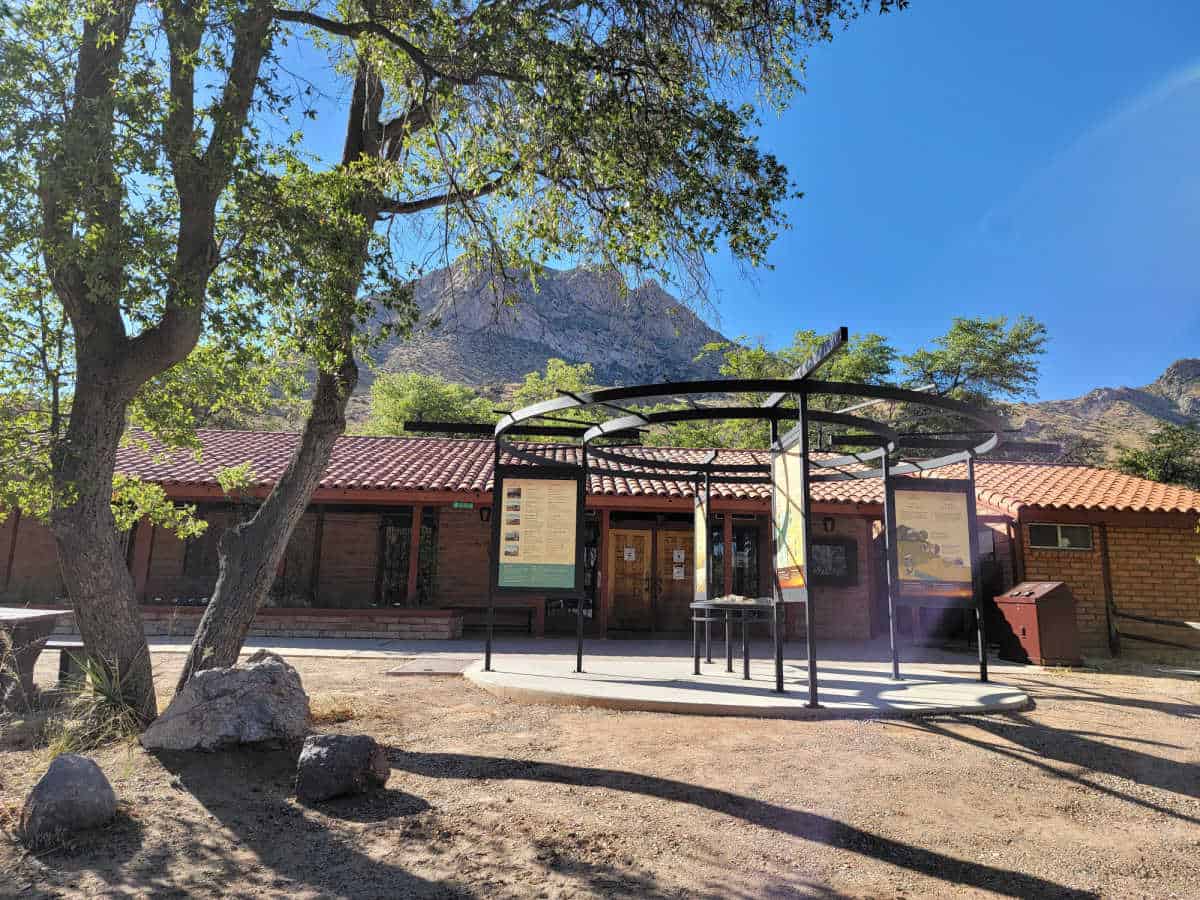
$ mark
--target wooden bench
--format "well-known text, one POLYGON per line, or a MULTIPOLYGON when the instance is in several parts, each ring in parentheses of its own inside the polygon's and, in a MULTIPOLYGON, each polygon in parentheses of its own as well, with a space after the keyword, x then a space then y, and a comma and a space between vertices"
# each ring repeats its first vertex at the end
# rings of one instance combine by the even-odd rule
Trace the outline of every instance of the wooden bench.
POLYGON ((60 651, 58 680, 61 685, 72 680, 82 679, 83 669, 81 663, 84 646, 83 642, 77 638, 50 638, 44 646, 44 650, 56 650, 60 651))

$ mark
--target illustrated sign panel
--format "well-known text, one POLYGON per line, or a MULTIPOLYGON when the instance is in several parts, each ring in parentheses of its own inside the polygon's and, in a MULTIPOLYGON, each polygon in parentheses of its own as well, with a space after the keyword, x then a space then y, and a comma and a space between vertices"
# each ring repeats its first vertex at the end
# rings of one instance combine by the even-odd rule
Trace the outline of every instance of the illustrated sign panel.
POLYGON ((573 479, 529 478, 505 478, 501 483, 502 523, 500 536, 497 586, 502 588, 573 589, 576 585, 578 498, 579 482, 573 479))
POLYGON ((971 549, 970 542, 971 514, 966 491, 924 490, 915 487, 894 485, 893 494, 896 536, 895 562, 899 589, 902 595, 971 599, 973 595, 971 549))
POLYGON ((693 530, 694 528, 694 537, 693 559, 694 563, 694 602, 708 601, 708 533, 706 499, 698 491, 695 502, 693 530))
POLYGON ((772 522, 775 552, 774 567, 783 602, 808 602, 808 580, 805 539, 804 501, 807 489, 804 480, 804 468, 799 437, 789 443, 780 445, 772 451, 771 459, 772 495, 772 522))

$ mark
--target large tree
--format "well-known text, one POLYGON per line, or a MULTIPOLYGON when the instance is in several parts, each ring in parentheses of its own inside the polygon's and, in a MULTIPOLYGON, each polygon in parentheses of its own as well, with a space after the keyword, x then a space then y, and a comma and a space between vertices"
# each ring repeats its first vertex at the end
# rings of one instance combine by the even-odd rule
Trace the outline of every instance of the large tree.
POLYGON ((438 375, 413 372, 380 374, 370 387, 370 415, 363 429, 365 433, 377 435, 422 434, 418 422, 432 422, 494 423, 497 417, 493 403, 482 397, 470 386, 450 381, 438 375))
POLYGON ((507 296, 501 277, 564 253, 602 264, 674 276, 723 243, 739 258, 758 264, 783 220, 782 203, 793 194, 782 166, 756 145, 754 107, 729 99, 755 92, 768 104, 783 104, 797 87, 806 49, 867 8, 904 5, 890 0, 706 5, 657 2, 548 3, 543 0, 313 4, 292 8, 257 2, 53 0, 12 10, 0 35, 0 188, 5 214, 0 223, 6 295, 28 290, 51 297, 71 336, 70 400, 48 433, 49 511, 68 592, 89 653, 121 674, 126 695, 144 718, 156 712, 149 659, 112 509, 115 455, 133 405, 151 384, 189 356, 206 328, 246 336, 273 325, 299 332, 299 351, 315 359, 317 376, 310 416, 290 468, 253 518, 222 540, 221 578, 186 671, 228 659, 269 585, 270 574, 344 424, 345 402, 356 381, 355 338, 371 317, 374 299, 399 289, 383 275, 396 232, 459 248, 498 275, 497 299, 507 296), (307 108, 273 64, 273 41, 310 39, 351 84, 341 160, 321 167, 304 145, 307 108))
POLYGON ((119 674, 125 695, 144 720, 157 714, 151 667, 112 506, 115 456, 133 403, 146 385, 189 357, 204 329, 208 284, 221 258, 216 239, 220 200, 236 170, 254 150, 245 129, 274 26, 270 4, 215 1, 194 6, 184 0, 142 5, 129 0, 53 0, 7 9, 0 32, 0 249, 6 305, 48 304, 44 321, 69 329, 70 404, 57 410, 44 439, 49 461, 48 512, 76 621, 91 655, 119 674))
POLYGON ((268 205, 250 199, 251 222, 266 222, 266 231, 246 228, 265 261, 278 253, 295 261, 295 277, 316 294, 317 325, 303 345, 319 362, 312 409, 293 460, 255 515, 223 536, 217 586, 198 630, 179 683, 200 669, 233 662, 291 535, 345 425, 345 406, 357 380, 356 337, 369 320, 381 286, 362 283, 372 264, 385 270, 395 234, 409 237, 433 225, 437 247, 461 246, 471 261, 491 273, 497 303, 512 296, 507 282, 563 253, 594 264, 673 276, 722 244, 748 263, 759 264, 783 218, 781 205, 792 193, 782 166, 756 146, 753 108, 723 99, 751 86, 780 103, 796 85, 792 67, 812 42, 830 38, 833 26, 873 4, 860 2, 706 7, 661 2, 565 4, 513 0, 509 2, 316 5, 272 12, 276 20, 312 36, 354 80, 342 159, 331 171, 316 173, 300 154, 288 153, 284 174, 267 182, 268 205), (297 211, 278 228, 275 207, 297 211))

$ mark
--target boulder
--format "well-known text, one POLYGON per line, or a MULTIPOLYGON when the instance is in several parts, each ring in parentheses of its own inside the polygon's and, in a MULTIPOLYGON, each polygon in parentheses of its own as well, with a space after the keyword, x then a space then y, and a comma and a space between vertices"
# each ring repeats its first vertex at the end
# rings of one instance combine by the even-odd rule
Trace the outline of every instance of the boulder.
POLYGON ((385 785, 390 773, 385 750, 372 737, 365 735, 316 735, 306 738, 297 765, 296 796, 303 802, 316 802, 347 794, 362 793, 385 785))
POLYGON ((20 819, 20 837, 27 847, 36 848, 55 843, 68 833, 103 825, 112 820, 117 811, 117 798, 108 780, 95 762, 85 757, 73 754, 64 754, 56 757, 25 800, 20 819))
POLYGON ((152 750, 216 750, 241 744, 286 743, 297 741, 308 732, 309 702, 296 670, 276 654, 260 650, 244 662, 230 667, 199 671, 171 701, 167 708, 141 735, 141 745, 152 750))

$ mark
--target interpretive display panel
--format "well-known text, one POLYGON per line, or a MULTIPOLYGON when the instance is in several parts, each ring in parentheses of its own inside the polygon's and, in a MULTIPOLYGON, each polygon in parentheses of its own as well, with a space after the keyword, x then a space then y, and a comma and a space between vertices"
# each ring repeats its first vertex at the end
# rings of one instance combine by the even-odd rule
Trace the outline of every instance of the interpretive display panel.
POLYGON ((580 572, 579 541, 582 483, 578 477, 537 477, 503 476, 499 481, 496 504, 498 542, 496 587, 500 590, 577 590, 580 572))
POLYGON ((708 600, 708 522, 707 507, 708 497, 697 491, 694 513, 694 548, 693 552, 694 562, 694 602, 702 602, 708 600))
POLYGON ((796 435, 774 447, 771 456, 772 502, 772 520, 775 556, 774 567, 782 598, 783 602, 808 602, 808 582, 806 544, 805 500, 807 488, 804 477, 804 465, 800 435, 796 435))
POLYGON ((943 482, 934 488, 930 481, 898 477, 891 482, 890 491, 895 523, 894 562, 899 596, 911 598, 942 598, 968 601, 973 598, 973 582, 971 541, 973 510, 966 482, 943 482))

